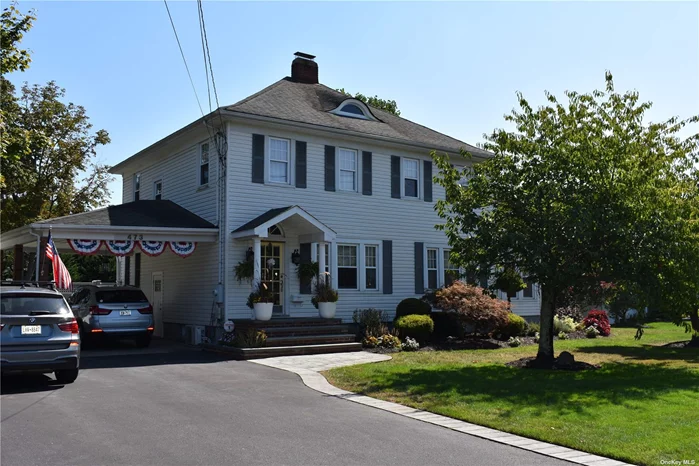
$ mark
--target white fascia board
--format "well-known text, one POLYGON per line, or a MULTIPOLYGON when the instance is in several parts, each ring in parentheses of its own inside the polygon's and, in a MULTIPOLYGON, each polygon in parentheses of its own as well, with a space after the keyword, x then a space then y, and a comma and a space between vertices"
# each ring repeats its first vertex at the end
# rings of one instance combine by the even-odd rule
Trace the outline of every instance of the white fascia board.
POLYGON ((143 240, 152 241, 215 242, 218 238, 218 229, 212 228, 194 228, 140 227, 89 225, 34 224, 30 226, 33 231, 47 235, 50 230, 54 239, 85 239, 108 240, 126 240, 128 235, 143 235, 143 240))

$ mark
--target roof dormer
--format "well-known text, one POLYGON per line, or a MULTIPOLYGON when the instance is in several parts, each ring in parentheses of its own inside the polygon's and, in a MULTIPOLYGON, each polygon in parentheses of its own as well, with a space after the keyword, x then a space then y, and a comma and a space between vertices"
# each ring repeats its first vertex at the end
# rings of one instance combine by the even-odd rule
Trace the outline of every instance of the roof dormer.
POLYGON ((379 121, 371 112, 368 106, 358 99, 348 98, 341 103, 338 107, 330 111, 330 113, 340 116, 375 121, 379 121))

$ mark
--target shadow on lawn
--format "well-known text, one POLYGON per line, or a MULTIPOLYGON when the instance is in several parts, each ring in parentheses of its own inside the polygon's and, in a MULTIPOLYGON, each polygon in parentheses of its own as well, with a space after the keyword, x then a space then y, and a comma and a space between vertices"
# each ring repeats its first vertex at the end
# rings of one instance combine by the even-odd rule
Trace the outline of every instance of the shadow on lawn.
POLYGON ((413 369, 397 372, 379 372, 372 381, 362 387, 362 393, 369 395, 382 391, 405 393, 412 399, 445 406, 457 402, 496 402, 502 417, 517 416, 524 405, 531 414, 540 414, 554 409, 562 414, 568 412, 574 413, 599 412, 602 404, 623 405, 634 410, 638 401, 648 402, 668 393, 679 390, 699 391, 699 374, 686 368, 671 367, 660 364, 612 363, 596 371, 566 372, 510 368, 499 365, 473 365, 461 367, 440 366, 433 369, 413 369))
POLYGON ((610 345, 612 346, 599 346, 579 347, 574 350, 575 353, 615 354, 634 360, 679 360, 691 363, 699 363, 699 349, 695 348, 672 348, 648 345, 639 347, 610 345))

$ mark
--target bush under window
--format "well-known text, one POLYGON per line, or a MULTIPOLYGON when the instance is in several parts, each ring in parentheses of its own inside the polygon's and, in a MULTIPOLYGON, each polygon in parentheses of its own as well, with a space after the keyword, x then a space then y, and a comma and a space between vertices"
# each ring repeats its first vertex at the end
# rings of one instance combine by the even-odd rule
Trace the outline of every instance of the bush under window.
POLYGON ((500 332, 504 338, 508 338, 521 336, 525 336, 527 329, 527 323, 525 319, 518 315, 510 312, 508 316, 509 321, 500 331, 500 332))
POLYGON ((475 334, 485 335, 495 332, 509 323, 509 303, 491 296, 482 288, 466 284, 460 281, 456 281, 451 285, 437 291, 434 296, 435 306, 447 312, 452 312, 457 315, 468 331, 475 334))
POLYGON ((397 318, 394 324, 395 328, 403 338, 410 337, 422 343, 428 341, 434 329, 434 324, 430 316, 424 315, 408 315, 397 318))
POLYGON ((406 298, 399 303, 396 309, 396 313, 395 317, 396 319, 403 316, 410 315, 430 315, 432 309, 430 305, 426 302, 420 299, 416 298, 406 298))

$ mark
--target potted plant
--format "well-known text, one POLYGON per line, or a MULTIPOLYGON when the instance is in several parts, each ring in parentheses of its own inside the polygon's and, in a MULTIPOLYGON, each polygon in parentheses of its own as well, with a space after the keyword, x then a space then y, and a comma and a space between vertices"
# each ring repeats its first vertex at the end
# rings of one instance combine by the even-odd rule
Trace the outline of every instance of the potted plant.
POLYGON ((321 318, 334 318, 336 311, 336 303, 339 298, 338 292, 332 288, 329 272, 325 272, 316 276, 312 300, 313 305, 318 309, 321 318))
POLYGON ((253 291, 248 295, 247 305, 249 308, 254 310, 254 319, 263 321, 270 320, 272 316, 274 303, 274 298, 273 294, 265 282, 257 281, 254 285, 253 291))

